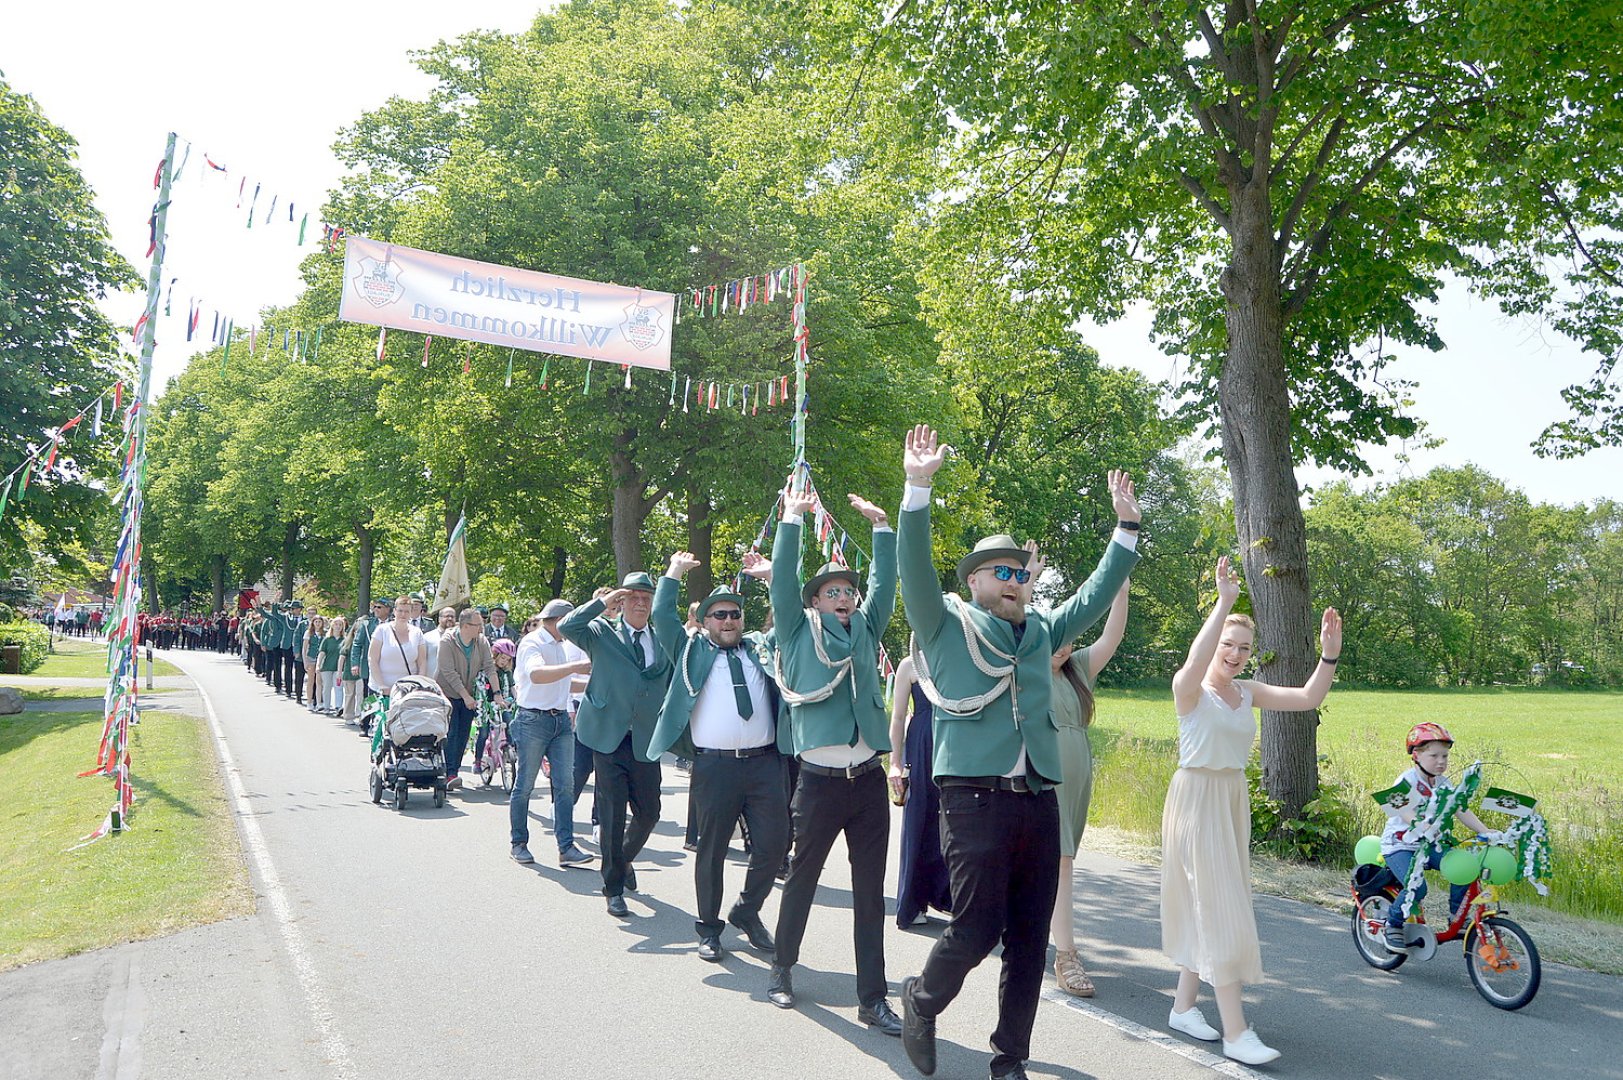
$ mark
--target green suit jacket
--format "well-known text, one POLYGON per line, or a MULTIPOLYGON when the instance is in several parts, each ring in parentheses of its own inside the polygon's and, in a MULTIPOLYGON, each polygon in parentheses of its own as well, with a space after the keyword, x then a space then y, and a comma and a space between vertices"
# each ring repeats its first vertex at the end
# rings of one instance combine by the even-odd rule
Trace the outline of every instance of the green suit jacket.
MULTIPOLYGON (((960 605, 982 637, 998 651, 1016 658, 1012 687, 976 712, 958 713, 934 707, 934 776, 996 776, 1015 768, 1022 748, 1028 753, 1030 771, 1054 785, 1063 778, 1056 728, 1050 712, 1051 655, 1059 645, 1072 640, 1103 616, 1138 560, 1138 554, 1111 540, 1096 570, 1070 598, 1051 610, 1028 608, 1024 631, 1017 645, 1013 625, 968 600, 960 605)), ((940 696, 960 700, 991 690, 998 681, 980 671, 973 662, 960 620, 949 612, 931 556, 930 510, 928 506, 899 513, 898 538, 901 589, 908 620, 940 696)), ((988 666, 1003 667, 1008 663, 993 653, 982 650, 988 666)))
MULTIPOLYGON (((689 638, 677 605, 680 582, 666 575, 658 578, 651 617, 656 643, 675 669, 647 750, 647 760, 657 759, 667 749, 690 758, 695 754, 689 728, 694 702, 709 676, 720 650, 701 632, 689 638), (687 664, 686 679, 680 667, 685 653, 687 664), (695 692, 687 691, 690 681, 695 692)), ((766 682, 770 708, 776 725, 781 710, 781 700, 771 673, 758 659, 759 641, 744 640, 742 652, 747 661, 756 665, 766 682)), ((786 733, 778 724, 777 741, 780 750, 785 747, 786 733)))
POLYGON ((287 647, 286 641, 288 618, 285 613, 266 608, 261 610, 264 617, 261 627, 260 640, 263 648, 270 650, 287 647))
POLYGON ((611 755, 630 732, 634 756, 642 762, 659 760, 647 752, 671 678, 672 664, 665 652, 655 642, 654 663, 643 669, 638 663, 633 648, 621 631, 628 629, 618 620, 612 622, 600 617, 604 606, 599 598, 573 610, 558 626, 563 636, 581 648, 592 659, 592 670, 576 719, 576 739, 595 751, 611 755))
POLYGON ((376 616, 368 615, 359 620, 352 641, 348 662, 350 667, 358 667, 363 687, 369 678, 369 645, 378 625, 376 616))
POLYGON ((778 662, 786 688, 805 695, 826 685, 835 674, 817 655, 810 618, 821 620, 825 655, 835 661, 853 657, 852 670, 823 702, 788 705, 793 753, 824 746, 849 744, 855 731, 876 751, 890 751, 888 716, 878 674, 879 643, 894 612, 897 586, 897 534, 889 529, 873 533, 873 557, 864 601, 851 617, 849 628, 842 626, 835 615, 810 611, 802 605, 800 574, 801 523, 780 523, 774 543, 772 581, 770 591, 778 662))

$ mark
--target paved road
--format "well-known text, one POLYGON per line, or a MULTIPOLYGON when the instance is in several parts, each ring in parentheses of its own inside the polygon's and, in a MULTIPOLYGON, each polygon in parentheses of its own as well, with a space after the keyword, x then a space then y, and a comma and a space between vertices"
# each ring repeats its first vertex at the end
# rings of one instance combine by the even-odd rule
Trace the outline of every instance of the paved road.
MULTIPOLYGON (((800 1008, 779 1012, 764 1001, 767 964, 729 930, 726 962, 708 966, 693 956, 693 882, 681 844, 687 778, 667 768, 664 822, 639 870, 643 892, 628 898, 635 917, 623 923, 604 914, 596 873, 557 870, 544 824, 551 806, 543 793, 532 802, 534 869, 507 859, 505 796, 477 785, 440 811, 418 796, 403 815, 366 800, 364 745, 353 730, 284 702, 229 659, 194 653, 167 657, 193 673, 213 709, 246 811, 240 818, 260 903, 254 916, 0 975, 0 1015, 29 1037, 0 1040, 0 1077, 377 1077, 474 1071, 605 1077, 915 1077, 898 1043, 856 1023, 846 865, 836 857, 827 871, 796 978, 800 1008)), ((1352 951, 1344 918, 1311 906, 1259 897, 1267 982, 1249 995, 1254 1024, 1286 1056, 1265 1072, 1327 1078, 1451 1076, 1571 1078, 1622 1075, 1610 1037, 1623 1017, 1623 981, 1547 964, 1540 998, 1519 1014, 1493 1011, 1471 989, 1456 951, 1388 976, 1366 968, 1352 951)), ((1157 951, 1156 870, 1086 853, 1079 869, 1078 922, 1100 995, 1089 1005, 1053 993, 1038 1015, 1032 1075, 1071 1078, 1251 1076, 1164 1029, 1171 980, 1157 951)), ((941 1078, 985 1077, 996 992, 995 963, 973 972, 962 997, 941 1020, 941 1078)), ((918 970, 941 925, 887 934, 891 984, 918 970)), ((729 872, 730 886, 741 878, 741 856, 729 872)))

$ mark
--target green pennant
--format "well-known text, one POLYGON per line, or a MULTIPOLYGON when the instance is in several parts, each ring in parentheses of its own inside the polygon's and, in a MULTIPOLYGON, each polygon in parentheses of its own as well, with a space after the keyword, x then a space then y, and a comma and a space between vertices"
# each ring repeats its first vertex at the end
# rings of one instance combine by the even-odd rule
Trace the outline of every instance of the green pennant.
POLYGON ((512 384, 512 380, 514 360, 516 349, 510 349, 505 381, 505 387, 510 388, 512 384))
POLYGON ((540 377, 541 389, 547 389, 548 383, 548 372, 550 365, 550 356, 544 360, 543 369, 540 377))
POLYGON ((309 358, 312 363, 316 361, 321 340, 322 331, 322 327, 319 326, 315 328, 313 339, 310 350, 310 354, 309 358))
POLYGON ((583 396, 589 394, 591 379, 592 363, 589 359, 586 364, 586 374, 583 389, 583 396))
POLYGON ((29 484, 34 467, 36 463, 37 459, 31 459, 24 468, 18 490, 18 496, 19 502, 23 501, 29 484))
POLYGON ((13 480, 13 476, 9 476, 5 479, 3 488, 0 488, 0 520, 3 520, 4 513, 8 502, 13 480))
POLYGON ((298 234, 297 245, 301 247, 304 245, 306 228, 308 221, 308 213, 305 213, 302 217, 300 222, 298 234))

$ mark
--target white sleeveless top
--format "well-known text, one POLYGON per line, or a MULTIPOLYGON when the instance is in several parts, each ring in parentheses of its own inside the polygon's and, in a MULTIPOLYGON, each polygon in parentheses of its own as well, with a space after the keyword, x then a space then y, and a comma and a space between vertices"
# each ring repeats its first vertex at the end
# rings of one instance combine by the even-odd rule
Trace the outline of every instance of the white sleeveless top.
POLYGON ((1244 770, 1256 735, 1256 724, 1249 687, 1240 682, 1241 703, 1238 708, 1231 708, 1209 687, 1203 684, 1200 700, 1190 713, 1179 717, 1179 766, 1187 768, 1229 769, 1244 770))

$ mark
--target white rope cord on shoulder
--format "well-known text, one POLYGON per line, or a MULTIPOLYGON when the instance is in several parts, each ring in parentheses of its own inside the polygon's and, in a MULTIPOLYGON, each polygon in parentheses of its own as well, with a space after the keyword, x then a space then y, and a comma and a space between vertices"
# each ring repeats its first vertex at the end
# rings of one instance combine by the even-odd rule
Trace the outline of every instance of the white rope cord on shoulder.
MULTIPOLYGON (((810 627, 811 638, 818 660, 827 668, 836 672, 831 681, 816 690, 803 694, 793 691, 788 685, 782 670, 782 650, 777 650, 774 657, 774 670, 781 697, 791 705, 803 705, 819 703, 831 697, 836 687, 851 674, 854 656, 838 661, 832 660, 827 654, 820 614, 811 609, 803 609, 810 627)), ((849 683, 853 704, 857 695, 854 677, 849 683)))
POLYGON ((953 713, 970 714, 981 711, 1007 691, 1011 693, 1011 704, 1015 725, 1019 727, 1018 689, 1014 676, 1017 666, 1015 657, 1002 651, 984 638, 965 609, 962 600, 954 594, 944 593, 946 611, 959 622, 972 663, 980 672, 997 681, 993 687, 981 694, 966 698, 950 699, 943 697, 935 685, 922 651, 917 647, 916 636, 910 635, 909 652, 914 661, 917 682, 934 707, 953 713), (1002 667, 995 667, 984 657, 983 648, 1007 663, 1002 667))

